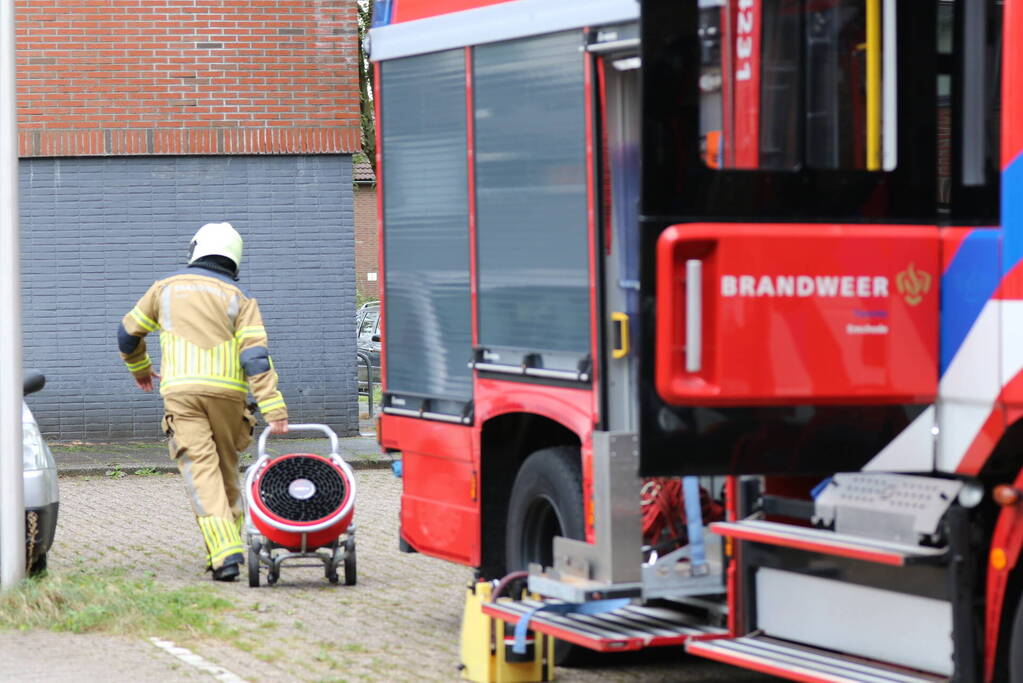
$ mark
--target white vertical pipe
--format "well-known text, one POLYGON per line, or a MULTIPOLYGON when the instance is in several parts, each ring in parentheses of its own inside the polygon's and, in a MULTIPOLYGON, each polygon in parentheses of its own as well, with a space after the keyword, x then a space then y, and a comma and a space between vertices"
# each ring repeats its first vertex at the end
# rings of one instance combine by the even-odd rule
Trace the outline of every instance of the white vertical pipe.
POLYGON ((14 587, 25 575, 25 543, 21 404, 22 396, 22 367, 18 208, 18 166, 16 109, 14 0, 0 0, 0 592, 14 587))
POLYGON ((882 119, 883 123, 882 136, 882 170, 887 171, 895 170, 897 163, 897 74, 896 13, 896 0, 884 0, 882 7, 882 119))

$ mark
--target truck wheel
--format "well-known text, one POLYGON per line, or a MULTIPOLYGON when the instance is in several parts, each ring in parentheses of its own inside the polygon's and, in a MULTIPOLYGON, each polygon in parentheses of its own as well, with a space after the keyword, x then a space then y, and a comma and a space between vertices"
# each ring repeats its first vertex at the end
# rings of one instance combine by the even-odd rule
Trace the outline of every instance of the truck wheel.
POLYGON ((1011 642, 1009 648, 1009 676, 1008 678, 1010 683, 1023 683, 1023 598, 1021 598, 1016 607, 1014 619, 1011 634, 1011 642))
MULTIPOLYGON (((516 476, 509 502, 506 537, 506 559, 508 572, 527 569, 530 563, 537 563, 546 567, 553 566, 553 538, 557 535, 582 541, 585 537, 580 450, 576 447, 553 447, 537 451, 528 457, 516 476)), ((572 666, 584 663, 591 653, 588 649, 558 640, 555 645, 555 664, 562 666, 572 666)))
POLYGON ((585 536, 579 448, 569 447, 554 447, 537 451, 528 457, 516 476, 510 499, 507 520, 506 548, 507 568, 509 572, 527 569, 530 563, 539 563, 546 567, 553 566, 553 537, 558 536, 582 540, 585 536))

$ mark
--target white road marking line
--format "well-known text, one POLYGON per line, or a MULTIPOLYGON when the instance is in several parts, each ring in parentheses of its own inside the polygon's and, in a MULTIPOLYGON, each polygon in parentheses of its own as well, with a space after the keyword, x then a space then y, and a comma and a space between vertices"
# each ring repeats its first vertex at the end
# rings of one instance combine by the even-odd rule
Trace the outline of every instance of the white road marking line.
POLYGON ((216 679, 228 683, 246 683, 245 680, 221 666, 213 664, 201 656, 192 652, 186 648, 175 645, 172 641, 162 640, 151 636, 148 640, 156 646, 189 665, 211 675, 216 679))

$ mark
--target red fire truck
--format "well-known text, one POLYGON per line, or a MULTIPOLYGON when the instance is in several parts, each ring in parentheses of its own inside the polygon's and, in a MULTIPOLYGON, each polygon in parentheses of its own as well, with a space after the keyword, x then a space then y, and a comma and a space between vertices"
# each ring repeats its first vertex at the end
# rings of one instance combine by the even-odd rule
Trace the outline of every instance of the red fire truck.
POLYGON ((486 614, 592 649, 617 650, 683 643, 694 654, 801 681, 1023 681, 1023 569, 1016 569, 1023 540, 1023 80, 1023 0, 377 0, 369 47, 376 74, 383 287, 383 448, 403 453, 404 475, 400 522, 402 548, 476 567, 481 581, 524 570, 532 600, 487 603, 486 614))

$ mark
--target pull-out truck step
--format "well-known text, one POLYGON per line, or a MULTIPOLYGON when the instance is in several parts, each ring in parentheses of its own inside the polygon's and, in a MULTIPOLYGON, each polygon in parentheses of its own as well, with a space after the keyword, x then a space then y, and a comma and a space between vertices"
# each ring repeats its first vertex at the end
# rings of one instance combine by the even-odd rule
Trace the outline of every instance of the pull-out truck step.
POLYGON ((759 520, 744 520, 737 522, 717 522, 710 525, 711 532, 735 539, 844 557, 893 566, 903 566, 921 563, 942 563, 947 557, 947 549, 895 543, 887 541, 837 533, 826 530, 759 520))
MULTIPOLYGON (((536 612, 530 621, 530 629, 594 650, 604 652, 627 651, 659 646, 678 646, 693 638, 719 637, 726 634, 726 630, 702 624, 699 617, 678 610, 661 607, 629 605, 615 610, 591 615, 536 612)), ((542 601, 527 599, 522 601, 502 600, 483 604, 483 612, 489 616, 515 625, 536 608, 549 603, 542 601)))
POLYGON ((691 640, 686 643, 686 649, 688 653, 772 675, 806 683, 930 683, 947 682, 948 678, 913 670, 894 667, 864 659, 845 656, 832 652, 763 636, 749 636, 735 639, 722 638, 711 640, 691 640))

